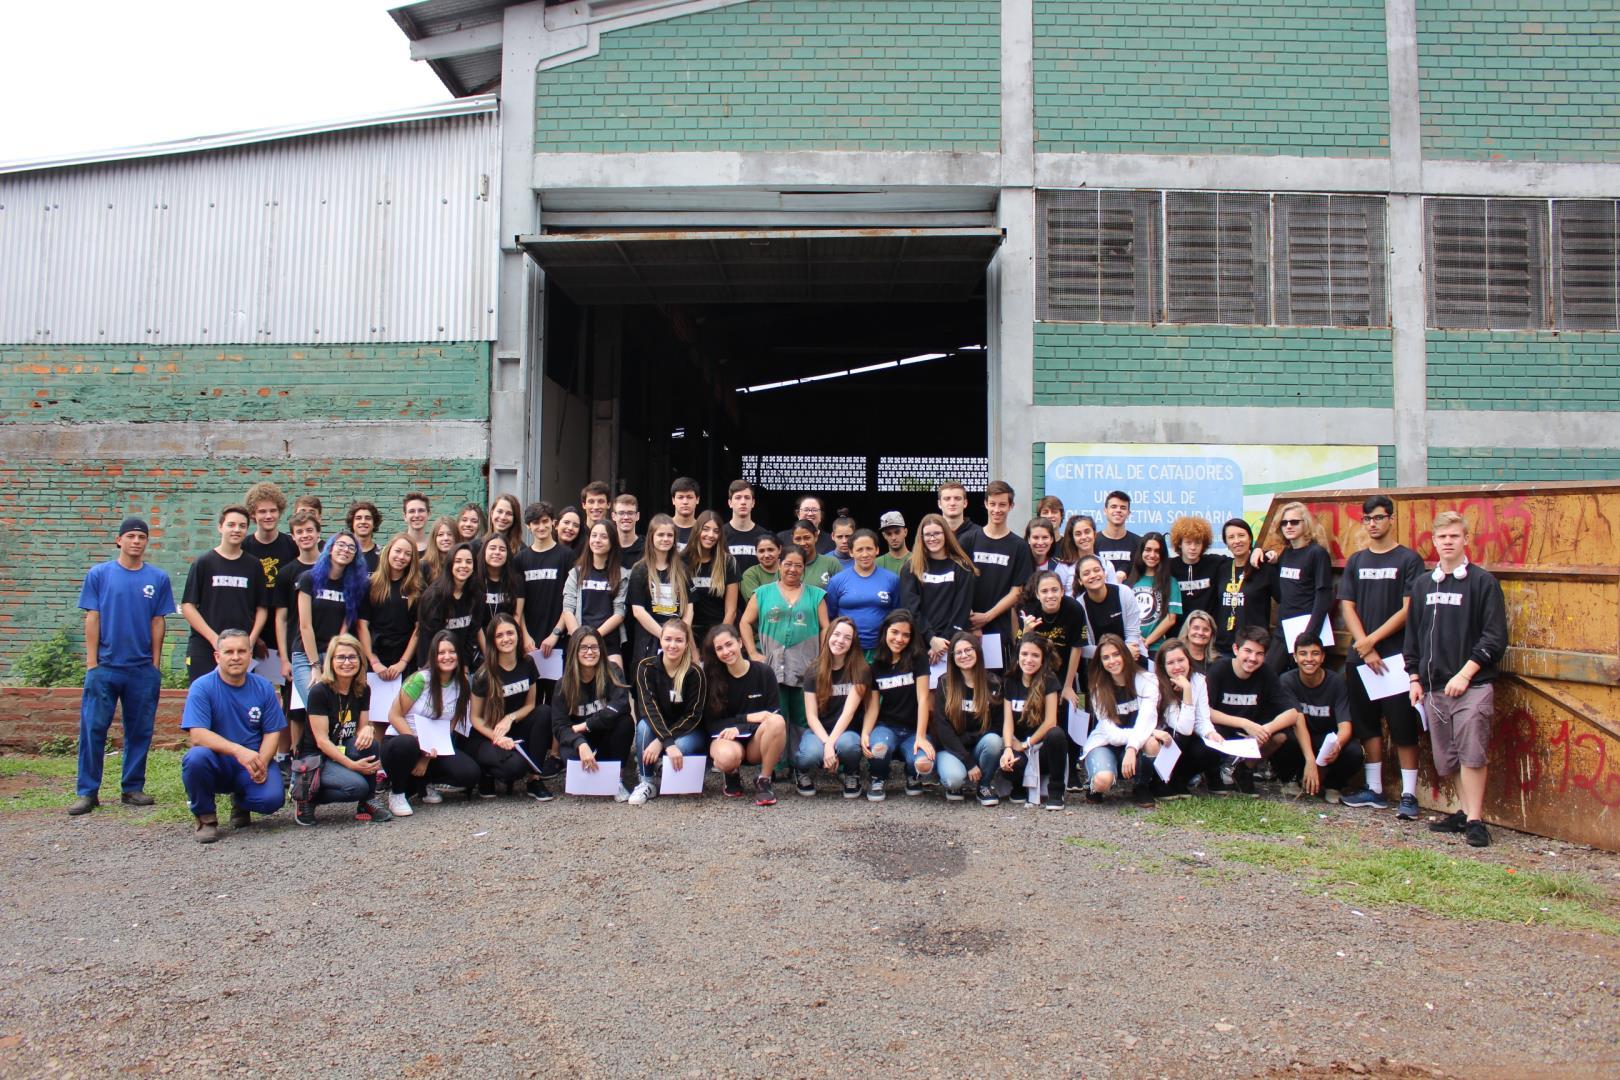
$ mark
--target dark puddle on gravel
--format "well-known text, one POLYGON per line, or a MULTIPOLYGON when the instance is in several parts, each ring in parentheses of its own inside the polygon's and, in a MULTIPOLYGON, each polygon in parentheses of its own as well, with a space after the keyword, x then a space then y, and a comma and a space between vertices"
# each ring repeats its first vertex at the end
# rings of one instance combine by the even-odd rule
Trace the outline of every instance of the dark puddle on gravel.
POLYGON ((1005 937, 1003 931, 971 926, 942 926, 912 920, 888 931, 888 938, 905 949, 913 956, 931 958, 960 958, 984 955, 999 947, 1005 937))
POLYGON ((843 855, 866 866, 879 881, 904 882, 918 878, 951 877, 961 873, 966 865, 965 854, 958 837, 935 826, 912 826, 900 824, 872 824, 842 827, 837 831, 849 839, 843 855))

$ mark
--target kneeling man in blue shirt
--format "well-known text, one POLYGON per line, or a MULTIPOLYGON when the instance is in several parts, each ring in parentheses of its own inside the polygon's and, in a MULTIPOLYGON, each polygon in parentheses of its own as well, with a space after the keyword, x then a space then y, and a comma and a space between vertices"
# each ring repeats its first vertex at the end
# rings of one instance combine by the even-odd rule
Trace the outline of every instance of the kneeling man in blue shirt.
POLYGON ((248 631, 231 628, 219 634, 215 652, 217 669, 193 683, 189 689, 181 725, 192 745, 181 762, 182 781, 196 822, 194 838, 201 844, 219 840, 216 797, 226 793, 232 798, 231 826, 239 828, 251 825, 251 813, 271 814, 283 806, 284 794, 280 770, 273 760, 288 727, 275 688, 268 680, 251 672, 252 642, 248 631))

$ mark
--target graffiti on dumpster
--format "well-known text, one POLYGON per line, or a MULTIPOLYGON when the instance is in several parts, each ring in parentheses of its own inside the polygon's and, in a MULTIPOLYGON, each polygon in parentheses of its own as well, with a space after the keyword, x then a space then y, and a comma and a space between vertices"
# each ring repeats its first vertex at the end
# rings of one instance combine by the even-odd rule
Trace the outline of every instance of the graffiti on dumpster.
POLYGON ((1515 708, 1499 721, 1490 748, 1492 778, 1501 785, 1501 798, 1511 806, 1522 796, 1540 793, 1566 795, 1572 790, 1589 792, 1603 807, 1620 806, 1620 772, 1607 762, 1607 740, 1595 733, 1572 731, 1569 719, 1563 717, 1543 744, 1540 723, 1526 708, 1515 708), (1538 747, 1544 746, 1549 759, 1545 763, 1538 747), (1542 791, 1544 779, 1551 792, 1542 791))

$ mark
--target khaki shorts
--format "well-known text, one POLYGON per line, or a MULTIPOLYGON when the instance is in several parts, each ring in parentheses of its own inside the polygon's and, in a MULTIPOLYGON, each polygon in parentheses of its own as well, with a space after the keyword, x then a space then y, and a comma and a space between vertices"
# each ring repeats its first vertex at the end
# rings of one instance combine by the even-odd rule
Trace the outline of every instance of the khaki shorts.
POLYGON ((1439 776, 1450 776, 1457 772, 1459 767, 1483 768, 1486 764, 1494 717, 1494 683, 1473 685, 1460 697, 1451 699, 1438 690, 1424 696, 1423 703, 1427 717, 1435 765, 1439 776))

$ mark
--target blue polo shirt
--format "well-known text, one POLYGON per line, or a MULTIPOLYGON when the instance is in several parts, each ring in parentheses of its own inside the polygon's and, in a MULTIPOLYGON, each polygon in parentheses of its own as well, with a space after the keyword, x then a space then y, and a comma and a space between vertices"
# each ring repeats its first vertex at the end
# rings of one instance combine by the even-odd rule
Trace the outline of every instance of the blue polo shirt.
POLYGON ((877 646, 879 627, 884 617, 900 605, 900 579, 895 573, 882 567, 875 567, 869 576, 863 578, 853 566, 832 576, 827 585, 828 617, 847 616, 855 622, 863 650, 877 646))
POLYGON ((85 577, 79 600, 79 608, 99 613, 98 664, 114 668, 131 668, 152 665, 151 619, 173 615, 177 610, 168 573, 146 563, 137 570, 130 570, 113 560, 92 567, 85 577))
POLYGON ((216 669, 198 680, 189 688, 181 723, 181 729, 201 728, 209 730, 232 742, 256 751, 260 749, 264 735, 287 729, 287 723, 275 688, 268 680, 249 671, 242 686, 234 687, 223 680, 216 669))

